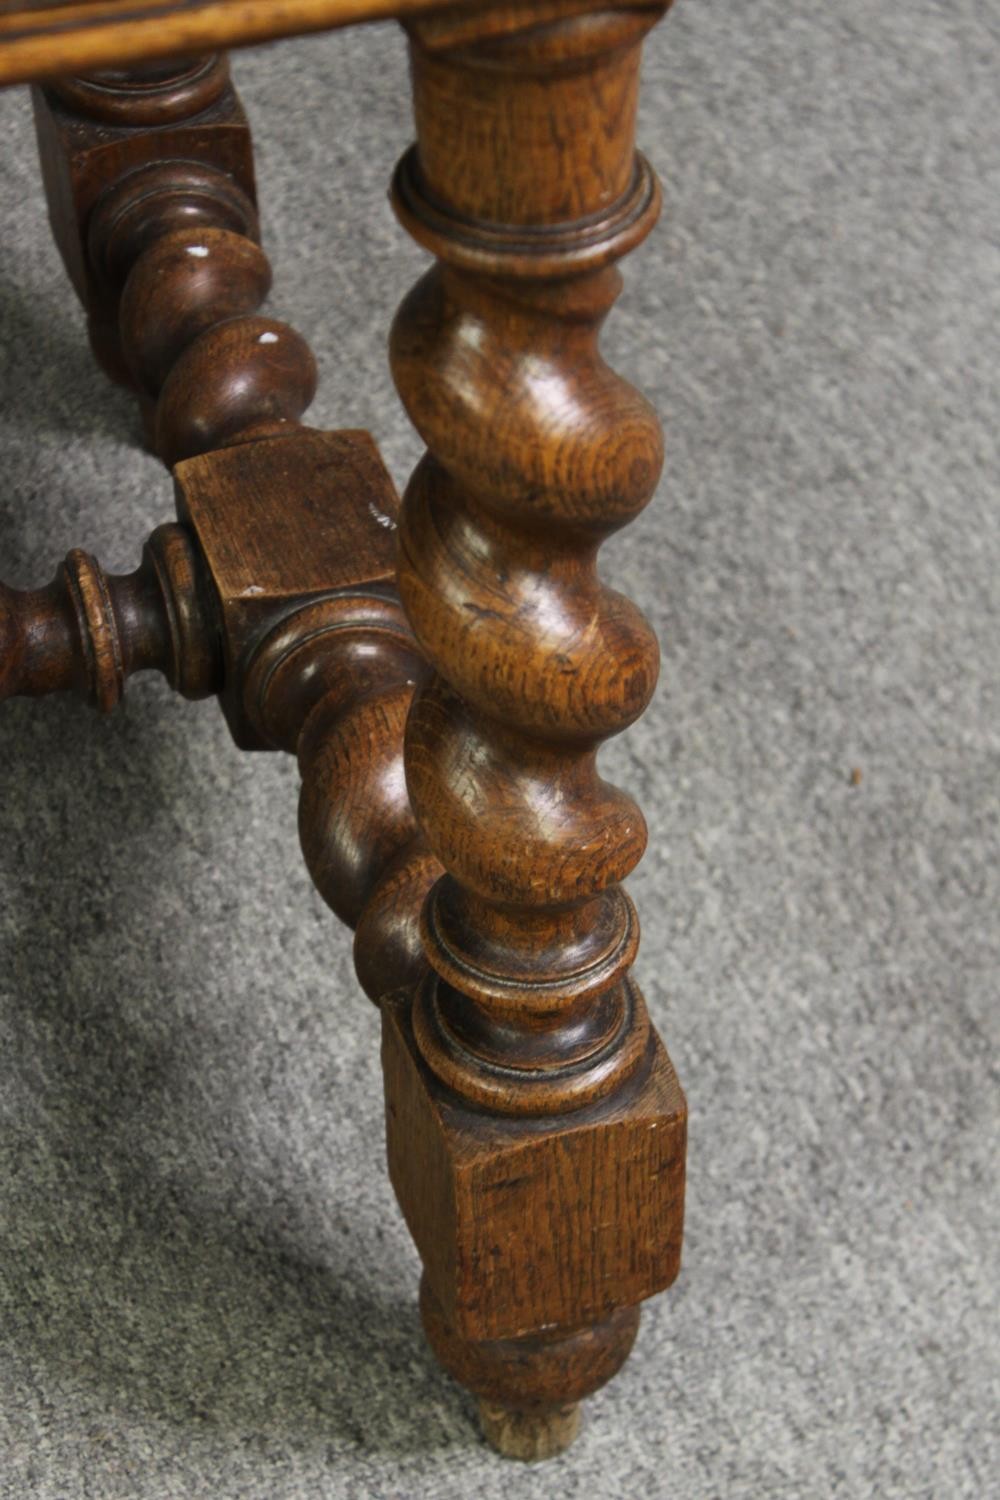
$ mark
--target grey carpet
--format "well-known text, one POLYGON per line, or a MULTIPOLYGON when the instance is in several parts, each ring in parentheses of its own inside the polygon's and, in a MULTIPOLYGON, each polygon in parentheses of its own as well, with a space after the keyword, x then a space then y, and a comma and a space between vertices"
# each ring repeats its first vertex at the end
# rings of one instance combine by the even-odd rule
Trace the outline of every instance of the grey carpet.
MULTIPOLYGON (((1000 388, 1000 19, 995 0, 917 0, 906 6, 682 3, 649 43, 641 137, 666 182, 663 226, 632 260, 606 347, 663 412, 670 456, 658 501, 608 552, 608 574, 648 611, 664 642, 665 674, 653 708, 605 759, 646 807, 653 841, 632 887, 645 923, 639 972, 692 1104, 686 1264, 674 1292, 649 1305, 636 1353, 620 1378, 589 1404, 586 1432, 571 1454, 544 1469, 505 1466, 478 1443, 468 1402, 424 1352, 414 1308, 418 1266, 384 1176, 376 1017, 353 985, 347 940, 310 889, 296 846, 294 765, 233 750, 214 705, 184 706, 157 680, 141 678, 109 721, 68 700, 13 701, 1 709, 0 1495, 128 1500, 353 1497, 977 1497, 998 1493, 997 1152, 998 829, 1000 584, 997 405, 1000 388)), ((410 132, 401 39, 382 28, 245 53, 235 70, 256 127, 267 244, 278 268, 272 306, 311 337, 322 369, 316 424, 371 426, 401 480, 417 451, 385 371, 384 329, 422 260, 391 220, 384 187, 410 132)), ((24 90, 0 95, 1 575, 21 586, 45 580, 68 545, 84 545, 121 570, 170 505, 168 480, 139 448, 132 404, 95 375, 45 222, 24 90)))

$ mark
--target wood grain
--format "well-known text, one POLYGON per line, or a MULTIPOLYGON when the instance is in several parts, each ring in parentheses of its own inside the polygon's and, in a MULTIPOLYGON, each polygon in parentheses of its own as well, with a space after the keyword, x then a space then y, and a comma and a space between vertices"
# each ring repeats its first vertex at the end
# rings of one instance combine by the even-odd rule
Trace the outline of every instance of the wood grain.
MULTIPOLYGON (((397 170, 392 197, 401 222, 437 259, 400 308, 391 339, 392 374, 426 449, 397 518, 392 486, 367 433, 313 433, 299 424, 316 372, 304 340, 258 311, 271 273, 258 243, 248 128, 219 57, 159 66, 150 56, 257 36, 265 20, 256 4, 252 3, 0 6, 0 59, 61 56, 147 59, 115 72, 59 80, 35 93, 53 226, 106 368, 138 391, 157 451, 175 470, 180 526, 156 533, 138 574, 110 579, 86 553, 71 553, 52 586, 26 595, 0 589, 0 695, 74 687, 108 709, 131 671, 158 665, 190 695, 215 688, 239 745, 295 752, 302 775, 300 831, 305 859, 323 897, 357 932, 355 954, 366 991, 382 1003, 389 1173, 424 1264, 421 1315, 437 1357, 480 1398, 485 1435, 511 1457, 544 1458, 573 1440, 580 1401, 622 1366, 638 1325, 638 1304, 677 1276, 683 1220, 686 1103, 632 972, 639 920, 621 885, 645 851, 646 825, 632 798, 597 774, 597 750, 642 713, 657 683, 657 642, 638 609, 599 579, 598 549, 652 498, 663 454, 659 421, 645 399, 604 363, 599 333, 621 287, 616 262, 651 231, 659 209, 657 182, 634 143, 640 43, 666 4, 557 0, 429 8, 399 0, 385 9, 409 19, 417 141, 397 170)), ((378 3, 267 6, 267 35, 381 15, 378 3)))
POLYGON ((299 431, 291 435, 248 442, 192 458, 175 467, 178 514, 196 537, 216 604, 223 663, 222 705, 237 744, 247 749, 281 749, 296 754, 302 779, 298 821, 303 854, 317 889, 334 912, 356 930, 355 961, 361 984, 373 1001, 424 971, 418 919, 426 892, 442 872, 412 818, 403 769, 403 730, 415 688, 427 675, 393 586, 397 498, 390 478, 368 433, 299 431))
POLYGON ((241 46, 436 8, 440 0, 100 0, 29 5, 20 0, 0 4, 0 85, 125 66, 152 59, 192 55, 214 49, 241 46))
POLYGON ((38 590, 13 590, 0 582, 0 701, 16 695, 35 696, 72 690, 105 713, 120 703, 129 676, 144 670, 161 670, 175 689, 189 699, 206 698, 220 686, 221 667, 201 559, 186 529, 173 523, 158 527, 146 542, 140 566, 131 574, 109 576, 95 558, 81 549, 71 549, 50 585, 38 590))
POLYGON ((302 336, 286 324, 257 312, 271 285, 271 267, 258 242, 251 141, 245 117, 229 81, 225 58, 211 57, 192 64, 134 70, 104 81, 96 93, 90 80, 73 79, 35 90, 36 120, 51 220, 63 257, 87 311, 93 349, 107 374, 137 391, 143 410, 150 446, 167 464, 254 436, 294 430, 314 394, 317 375, 314 357, 302 336))
POLYGON ((32 91, 40 159, 52 230, 71 281, 87 313, 91 347, 106 374, 140 394, 152 446, 156 447, 156 400, 175 359, 226 310, 222 300, 226 259, 233 259, 233 288, 226 293, 242 311, 254 311, 270 283, 270 267, 259 248, 252 145, 245 115, 230 82, 226 58, 211 56, 162 68, 148 64, 100 82, 72 77, 32 91), (185 267, 172 263, 166 285, 151 285, 150 271, 138 267, 148 252, 157 266, 157 242, 169 235, 187 233, 185 267), (124 326, 121 321, 123 292, 134 269, 139 284, 124 326), (200 231, 222 231, 231 238, 201 242, 200 231))
POLYGON ((653 495, 663 455, 657 413, 603 361, 598 335, 622 284, 614 263, 651 231, 660 205, 655 177, 634 146, 639 47, 662 5, 546 19, 522 13, 520 26, 479 38, 416 20, 410 27, 417 142, 397 169, 393 202, 404 225, 438 260, 401 306, 389 343, 393 374, 408 414, 429 447, 405 493, 400 525, 399 594, 434 677, 416 694, 406 733, 406 775, 416 819, 445 870, 424 907, 422 930, 429 971, 417 989, 383 1004, 389 1173, 425 1266, 425 1325, 435 1351, 484 1400, 484 1431, 506 1452, 538 1455, 558 1447, 573 1431, 570 1406, 612 1374, 628 1353, 612 1316, 668 1285, 679 1270, 687 1106, 630 970, 638 945, 638 918, 621 884, 644 853, 647 829, 634 800, 599 777, 596 751, 643 712, 657 681, 656 639, 634 604, 602 585, 597 562, 601 542, 636 516, 653 495), (513 1369, 526 1390, 536 1372, 540 1394, 526 1426, 513 1369))
POLYGON ((301 34, 396 18, 428 17, 430 28, 426 34, 439 45, 503 34, 522 25, 526 18, 537 22, 596 9, 630 9, 634 0, 488 0, 304 0, 88 0, 0 0, 0 85, 129 66, 157 59, 191 56, 217 49, 235 48, 301 34))

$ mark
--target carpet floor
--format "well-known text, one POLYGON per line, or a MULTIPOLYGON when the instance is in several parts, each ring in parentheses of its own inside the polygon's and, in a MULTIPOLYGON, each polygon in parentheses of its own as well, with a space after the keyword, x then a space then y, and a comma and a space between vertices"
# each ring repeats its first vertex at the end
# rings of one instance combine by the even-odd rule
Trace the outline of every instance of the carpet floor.
MULTIPOLYGON (((606 552, 606 576, 638 601, 660 633, 665 666, 654 706, 603 758, 647 812, 651 849, 630 884, 645 926, 638 973, 691 1101, 687 1257, 675 1289, 647 1306, 636 1351, 620 1377, 590 1402, 579 1444, 547 1467, 505 1465, 478 1441, 470 1404, 425 1351, 414 1304, 419 1267, 384 1174, 377 1016, 353 984, 348 940, 312 890, 296 845, 294 764, 233 749, 215 704, 185 705, 145 676, 107 721, 70 699, 10 700, 0 711, 0 1488, 2 1500, 300 1500, 304 1497, 683 1500, 845 1496, 983 1500, 1000 1486, 996 1051, 1000 949, 1000 16, 992 0, 917 0, 909 6, 681 3, 649 40, 640 139, 665 181, 663 223, 625 268, 626 288, 605 337, 609 360, 650 395, 666 423, 668 460, 658 499, 606 552)), ((400 484, 419 451, 387 375, 385 331, 425 259, 393 222, 384 189, 411 132, 402 34, 380 27, 241 53, 233 67, 256 132, 265 241, 277 271, 270 306, 310 338, 321 366, 315 425, 371 427, 400 484)), ((169 479, 140 447, 133 403, 98 376, 45 219, 26 90, 0 94, 0 577, 21 588, 46 581, 69 546, 85 546, 116 571, 136 566, 141 538, 172 511, 169 479)))

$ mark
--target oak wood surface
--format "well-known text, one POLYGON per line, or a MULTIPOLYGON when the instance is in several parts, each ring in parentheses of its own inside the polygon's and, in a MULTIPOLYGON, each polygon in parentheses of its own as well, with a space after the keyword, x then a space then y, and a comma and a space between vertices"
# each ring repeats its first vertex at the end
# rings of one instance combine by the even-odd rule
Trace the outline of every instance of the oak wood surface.
POLYGON ((298 825, 303 854, 316 887, 334 913, 356 930, 355 963, 363 988, 373 1001, 424 972, 418 920, 425 895, 442 870, 416 828, 403 774, 403 730, 415 688, 427 675, 393 586, 397 497, 372 440, 365 431, 318 432, 301 428, 287 435, 244 442, 190 459, 175 466, 178 516, 192 529, 215 601, 223 669, 221 701, 235 739, 243 748, 280 749, 296 755, 302 779, 298 825))
POLYGON ((63 691, 73 691, 106 713, 120 702, 129 676, 144 670, 161 670, 177 692, 190 699, 204 698, 218 689, 221 679, 221 659, 210 623, 210 609, 198 554, 187 531, 174 523, 158 527, 145 543, 141 564, 132 574, 110 576, 93 556, 78 548, 71 549, 49 586, 33 590, 14 590, 0 582, 0 701, 17 695, 36 696, 63 691))
POLYGON ((641 715, 657 682, 658 644, 636 606, 600 582, 598 549, 652 499, 663 458, 658 415, 601 357, 599 331, 621 288, 615 263, 653 229, 660 201, 655 178, 634 143, 640 44, 665 7, 662 2, 540 21, 527 12, 501 35, 461 37, 431 21, 409 23, 417 144, 399 163, 392 201, 405 227, 437 260, 401 305, 389 343, 396 389, 428 449, 407 486, 400 520, 399 595, 434 675, 416 694, 406 730, 406 775, 415 817, 445 871, 426 902, 421 925, 429 971, 413 991, 382 1003, 390 1176, 425 1266, 424 1327, 440 1360, 482 1398, 485 1434, 511 1456, 539 1456, 572 1439, 572 1404, 612 1376, 629 1351, 616 1319, 671 1282, 680 1264, 687 1106, 630 970, 638 947, 638 918, 621 885, 643 854, 647 830, 636 802, 597 773, 598 747, 641 715))
MULTIPOLYGON (((157 451, 175 468, 182 540, 212 601, 199 626, 237 743, 296 752, 303 779, 300 827, 306 862, 328 904, 358 931, 358 969, 372 998, 382 998, 389 1174, 424 1262, 423 1325, 440 1360, 481 1399, 486 1436, 512 1457, 546 1457, 573 1439, 577 1402, 612 1376, 629 1354, 641 1300, 666 1287, 679 1270, 687 1106, 631 971, 640 932, 622 884, 645 850, 646 826, 633 799, 598 776, 597 749, 641 714, 657 681, 658 645, 637 608, 600 582, 598 548, 652 498, 663 454, 659 420, 646 401, 603 362, 598 335, 621 287, 615 263, 651 231, 660 203, 654 174, 634 148, 639 47, 667 0, 542 0, 410 15, 417 145, 400 162, 392 197, 402 223, 437 259, 400 308, 391 338, 392 372, 405 407, 428 447, 403 500, 394 593, 391 485, 365 433, 316 434, 298 425, 316 374, 304 340, 256 311, 271 279, 257 237, 247 128, 217 59, 58 82, 38 90, 43 151, 57 237, 98 327, 105 363, 146 401, 157 451)), ((172 663, 175 595, 155 557, 135 577, 108 580, 84 554, 72 554, 55 585, 30 597, 0 597, 0 633, 12 635, 10 692, 79 685, 109 708, 131 669, 172 663)), ((95 24, 95 5, 32 10, 41 20, 95 24)), ((161 8, 175 18, 227 8, 194 4, 161 8)))
POLYGON ((92 349, 108 375, 135 390, 143 410, 149 445, 167 464, 253 436, 293 430, 315 393, 316 365, 306 341, 291 327, 258 311, 271 286, 271 266, 259 244, 251 140, 246 118, 229 79, 227 58, 211 55, 168 65, 150 65, 105 79, 62 79, 33 89, 37 133, 51 222, 64 262, 87 312, 92 349))
MULTIPOLYGON (((301 0, 0 0, 0 85, 126 66, 157 58, 171 58, 248 45, 305 33, 394 18, 431 17, 440 34, 455 40, 502 31, 528 14, 538 20, 594 8, 601 0, 453 0, 301 0)), ((603 9, 628 4, 628 0, 603 0, 603 9)))
POLYGON ((441 0, 88 0, 37 0, 0 0, 0 85, 129 64, 151 58, 183 55, 223 47, 232 47, 431 9, 441 0))
POLYGON ((298 827, 305 861, 318 890, 336 915, 356 929, 355 956, 359 980, 372 1001, 416 978, 425 970, 418 922, 425 895, 442 870, 415 826, 403 774, 403 731, 414 690, 427 674, 393 587, 395 491, 370 435, 360 430, 329 433, 300 429, 291 434, 241 443, 181 462, 174 471, 179 522, 158 527, 146 542, 140 566, 131 574, 110 576, 89 553, 72 548, 49 586, 19 591, 0 583, 0 699, 72 690, 105 713, 120 703, 128 679, 139 671, 160 670, 185 698, 218 695, 237 744, 246 749, 284 750, 296 754, 302 778, 298 827))
MULTIPOLYGON (((200 644, 186 639, 182 658, 209 644, 219 664, 217 690, 233 736, 242 748, 281 748, 297 754, 303 778, 299 820, 303 852, 317 888, 337 915, 356 928, 355 962, 363 988, 374 1000, 423 970, 417 922, 422 899, 441 869, 417 834, 406 793, 402 762, 403 731, 415 685, 425 673, 393 586, 397 497, 370 437, 362 432, 316 433, 298 421, 314 390, 315 362, 304 340, 286 325, 257 313, 272 277, 257 238, 252 152, 246 119, 230 83, 224 55, 150 66, 100 79, 68 78, 34 89, 43 173, 56 240, 88 315, 92 346, 108 374, 137 392, 152 448, 175 470, 178 511, 214 605, 200 644)), ((39 692, 86 685, 102 707, 114 706, 128 671, 161 663, 141 633, 115 627, 114 600, 132 603, 134 580, 106 580, 93 561, 73 552, 51 589, 26 595, 0 594, 0 644, 12 645, 3 685, 7 692, 39 692), (83 629, 74 628, 76 598, 89 602, 83 629)), ((148 619, 163 637, 170 618, 154 608, 148 619)))

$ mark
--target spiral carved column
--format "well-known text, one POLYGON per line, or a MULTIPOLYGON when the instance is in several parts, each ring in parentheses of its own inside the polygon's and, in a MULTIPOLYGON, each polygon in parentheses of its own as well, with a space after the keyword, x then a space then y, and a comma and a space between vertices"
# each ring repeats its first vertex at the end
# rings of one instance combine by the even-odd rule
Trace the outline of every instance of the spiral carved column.
MULTIPOLYGON (((298 423, 315 390, 316 366, 306 342, 288 325, 257 314, 272 282, 270 265, 259 245, 250 134, 223 57, 214 56, 61 80, 35 89, 35 108, 44 177, 55 238, 89 317, 92 345, 107 374, 139 393, 151 447, 174 469, 180 516, 193 529, 211 585, 220 656, 217 689, 235 739, 242 748, 284 748, 297 753, 304 777, 299 820, 304 855, 320 892, 336 914, 355 927, 358 977, 373 1000, 424 970, 417 920, 424 895, 441 870, 414 827, 402 766, 403 729, 415 682, 427 674, 392 587, 395 493, 366 433, 316 434, 298 423)), ((26 645, 4 668, 10 691, 49 691, 84 681, 88 662, 101 668, 94 696, 109 708, 120 691, 119 636, 104 627, 103 591, 94 573, 95 626, 75 635, 69 593, 62 585, 23 598, 0 592, 0 636, 26 645)), ((83 554, 71 555, 65 577, 91 579, 83 554)))
POLYGON ((657 182, 633 143, 640 42, 662 5, 529 26, 514 19, 494 40, 471 43, 447 16, 411 28, 417 143, 398 168, 393 201, 406 228, 439 259, 402 306, 391 340, 393 374, 408 413, 429 447, 405 494, 398 587, 415 635, 436 676, 415 698, 405 739, 408 788, 419 824, 446 871, 424 907, 423 932, 430 973, 414 994, 387 1007, 385 1041, 390 1172, 425 1265, 424 1326, 441 1361, 481 1397, 485 1431, 502 1451, 533 1458, 563 1447, 575 1429, 573 1404, 612 1375, 629 1351, 638 1316, 633 1304, 670 1283, 680 1264, 685 1116, 683 1097, 630 972, 639 939, 635 911, 620 885, 644 852, 647 831, 635 802, 597 775, 596 749, 642 713, 657 681, 657 642, 637 608, 598 581, 597 548, 651 499, 663 460, 659 422, 647 402, 603 363, 597 336, 621 284, 613 263, 649 233, 658 212, 657 182))
POLYGON ((0 699, 72 691, 106 713, 120 702, 129 677, 156 668, 188 700, 218 694, 238 745, 295 753, 303 777, 298 824, 304 857, 319 892, 336 915, 356 930, 355 961, 360 983, 373 1001, 420 976, 425 967, 419 929, 419 910, 441 867, 418 830, 408 800, 403 764, 403 731, 413 692, 428 674, 393 587, 395 492, 367 432, 301 432, 294 437, 237 445, 181 463, 174 474, 181 522, 159 526, 146 541, 140 566, 132 574, 110 575, 83 549, 72 549, 49 586, 19 591, 0 582, 0 699), (281 547, 268 545, 280 523, 281 547))
POLYGON ((377 1002, 385 993, 419 977, 424 969, 418 919, 425 894, 442 871, 417 829, 407 795, 401 756, 403 729, 415 685, 427 675, 394 593, 383 585, 335 592, 310 602, 285 619, 255 651, 244 689, 244 702, 266 743, 296 754, 302 781, 299 808, 299 834, 305 861, 317 890, 337 916, 356 931, 354 955, 358 978, 369 997, 377 1002))
POLYGON ((223 56, 64 80, 35 90, 36 124, 53 228, 67 268, 88 311, 92 346, 106 372, 139 393, 150 445, 167 464, 235 442, 294 429, 315 392, 317 367, 305 340, 287 324, 256 314, 271 285, 271 267, 259 245, 250 134, 223 56))
POLYGON ((216 603, 224 671, 221 701, 236 742, 243 748, 284 750, 296 755, 302 777, 298 825, 303 852, 315 885, 331 909, 356 931, 354 959, 361 984, 373 1001, 424 972, 418 921, 425 894, 442 870, 418 831, 408 801, 403 764, 403 730, 414 689, 428 675, 393 586, 395 489, 368 433, 303 430, 292 436, 241 444, 184 461, 174 471, 179 512, 197 539, 216 603))

